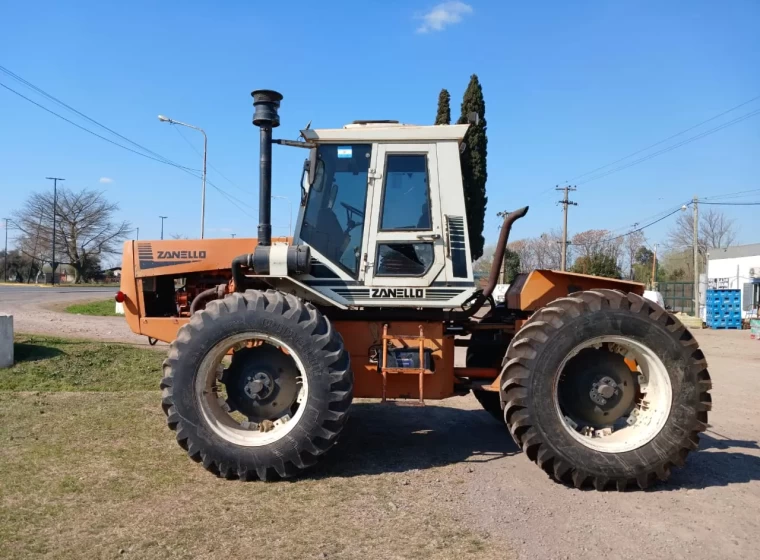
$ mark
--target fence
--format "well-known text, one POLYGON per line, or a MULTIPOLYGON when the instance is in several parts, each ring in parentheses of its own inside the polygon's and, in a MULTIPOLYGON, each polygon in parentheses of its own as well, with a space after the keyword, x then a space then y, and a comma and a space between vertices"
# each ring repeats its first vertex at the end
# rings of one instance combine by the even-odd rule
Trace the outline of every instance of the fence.
POLYGON ((694 309, 693 282, 660 282, 657 289, 662 295, 666 306, 675 312, 682 312, 690 315, 694 315, 694 309))

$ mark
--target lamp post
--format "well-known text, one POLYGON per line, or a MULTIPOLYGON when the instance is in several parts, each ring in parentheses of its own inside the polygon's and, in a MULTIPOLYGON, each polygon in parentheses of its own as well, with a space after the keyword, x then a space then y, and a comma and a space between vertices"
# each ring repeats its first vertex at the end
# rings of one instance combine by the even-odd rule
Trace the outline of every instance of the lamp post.
POLYGON ((281 199, 287 201, 289 205, 289 223, 288 236, 292 236, 292 204, 289 198, 284 196, 278 195, 272 195, 271 198, 274 199, 281 199))
POLYGON ((203 239, 204 237, 206 186, 207 151, 207 136, 204 130, 198 127, 182 122, 174 120, 163 115, 158 115, 158 119, 162 122, 166 122, 170 124, 180 125, 199 131, 203 134, 204 138, 203 166, 202 173, 202 190, 201 213, 201 229, 200 238, 203 239))
POLYGON ((159 217, 161 220, 161 240, 165 239, 164 238, 164 227, 163 229, 164 220, 168 218, 167 216, 159 216, 159 217))

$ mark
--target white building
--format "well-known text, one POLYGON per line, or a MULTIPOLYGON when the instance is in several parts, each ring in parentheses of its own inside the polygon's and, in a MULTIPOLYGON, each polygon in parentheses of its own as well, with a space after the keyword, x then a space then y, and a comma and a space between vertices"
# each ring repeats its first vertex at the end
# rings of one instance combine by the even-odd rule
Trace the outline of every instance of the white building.
POLYGON ((742 317, 756 317, 760 300, 760 243, 748 245, 736 246, 723 249, 710 249, 708 253, 707 272, 707 289, 740 289, 742 298, 742 317))

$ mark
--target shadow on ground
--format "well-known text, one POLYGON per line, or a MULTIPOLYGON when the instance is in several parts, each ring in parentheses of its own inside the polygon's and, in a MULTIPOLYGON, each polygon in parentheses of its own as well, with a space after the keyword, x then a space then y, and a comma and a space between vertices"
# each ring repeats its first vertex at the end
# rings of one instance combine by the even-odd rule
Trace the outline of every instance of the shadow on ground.
POLYGON ((670 481, 666 484, 658 486, 654 489, 669 491, 683 489, 697 489, 741 483, 746 483, 756 480, 760 480, 760 455, 752 455, 736 451, 737 448, 742 449, 760 450, 759 442, 748 440, 736 440, 709 430, 701 435, 699 452, 690 454, 685 467, 674 471, 670 481))
POLYGON ((14 343, 14 358, 16 363, 25 362, 32 362, 45 360, 64 354, 60 349, 48 346, 29 343, 14 343))
POLYGON ((311 474, 315 477, 353 476, 394 472, 398 473, 465 462, 488 462, 518 453, 519 449, 514 443, 505 426, 497 422, 484 410, 465 410, 433 405, 422 407, 397 406, 372 403, 355 403, 352 407, 349 419, 338 444, 311 474))
MULTIPOLYGON (((338 444, 312 472, 314 478, 343 476, 348 477, 371 474, 400 473, 466 462, 476 463, 494 461, 520 452, 505 427, 499 424, 483 410, 467 410, 433 405, 420 408, 369 403, 355 403, 351 409, 351 415, 338 444)), ((714 487, 760 480, 760 454, 743 453, 735 449, 760 450, 760 446, 757 441, 731 439, 715 432, 709 431, 701 436, 700 451, 690 454, 685 468, 674 470, 668 482, 654 486, 651 491, 668 491, 714 487)))

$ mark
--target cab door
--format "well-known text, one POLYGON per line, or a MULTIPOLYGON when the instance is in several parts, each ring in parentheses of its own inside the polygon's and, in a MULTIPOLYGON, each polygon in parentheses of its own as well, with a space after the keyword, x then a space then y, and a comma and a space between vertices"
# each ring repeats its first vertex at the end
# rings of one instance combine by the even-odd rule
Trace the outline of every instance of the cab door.
POLYGON ((370 190, 371 202, 363 262, 364 283, 368 286, 381 287, 427 287, 437 280, 443 280, 445 260, 439 191, 436 145, 432 144, 375 144, 373 152, 373 167, 370 171, 370 190))

